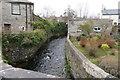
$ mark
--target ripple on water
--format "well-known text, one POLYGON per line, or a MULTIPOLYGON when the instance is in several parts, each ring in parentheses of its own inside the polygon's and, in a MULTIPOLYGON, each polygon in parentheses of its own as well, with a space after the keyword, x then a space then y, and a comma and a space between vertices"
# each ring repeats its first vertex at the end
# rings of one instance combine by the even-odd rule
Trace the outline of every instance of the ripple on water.
POLYGON ((67 76, 66 71, 66 67, 65 52, 65 44, 66 38, 59 38, 57 39, 56 39, 52 41, 48 44, 47 49, 43 50, 42 55, 40 55, 36 58, 40 61, 37 63, 37 65, 34 70, 39 72, 55 75, 61 77, 66 77, 67 76))

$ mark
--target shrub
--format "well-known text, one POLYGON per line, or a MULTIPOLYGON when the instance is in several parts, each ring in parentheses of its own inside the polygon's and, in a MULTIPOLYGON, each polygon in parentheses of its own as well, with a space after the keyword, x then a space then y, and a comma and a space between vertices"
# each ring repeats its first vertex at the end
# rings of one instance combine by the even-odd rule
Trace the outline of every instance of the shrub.
POLYGON ((115 41, 111 38, 106 38, 105 42, 108 44, 111 49, 115 44, 115 41))
POLYGON ((78 42, 79 41, 80 41, 81 38, 85 38, 89 37, 85 34, 82 34, 76 38, 78 42))
POLYGON ((102 46, 101 46, 103 49, 110 48, 108 44, 102 44, 102 46))
POLYGON ((100 38, 102 39, 97 39, 97 44, 99 48, 101 47, 104 42, 104 39, 100 38))
POLYGON ((53 23, 50 22, 46 20, 41 19, 43 20, 39 21, 35 21, 30 23, 31 24, 34 26, 34 29, 43 29, 47 32, 45 33, 51 34, 53 29, 55 26, 54 27, 53 23))
POLYGON ((96 54, 96 48, 92 48, 92 47, 88 49, 88 52, 89 56, 96 57, 95 52, 96 54))
POLYGON ((83 33, 89 35, 91 35, 89 34, 93 32, 93 26, 94 24, 92 20, 90 20, 88 21, 83 24, 82 23, 78 29, 82 30, 83 33))
POLYGON ((88 38, 87 44, 86 47, 88 51, 89 56, 96 57, 95 53, 96 53, 98 45, 97 42, 97 38, 93 37, 92 38, 88 38))
POLYGON ((14 44, 18 46, 30 46, 28 45, 33 46, 40 44, 48 39, 47 38, 47 37, 45 32, 40 30, 33 30, 35 31, 28 32, 17 34, 3 34, 2 42, 3 44, 2 43, 3 47, 8 47, 11 45, 9 44, 14 44))
POLYGON ((101 37, 103 36, 97 35, 95 36, 99 39, 103 38, 101 37))
POLYGON ((119 71, 118 70, 120 69, 118 61, 119 59, 117 57, 113 56, 105 56, 104 58, 100 59, 100 64, 99 64, 101 68, 102 68, 107 72, 111 74, 112 74, 117 77, 119 75, 119 71), (116 73, 116 71, 117 71, 117 72, 116 73))
POLYGON ((80 41, 80 45, 83 47, 85 47, 87 43, 87 38, 81 38, 80 41))
POLYGON ((29 23, 32 24, 34 27, 34 29, 44 29, 46 32, 48 36, 60 34, 67 35, 67 26, 65 22, 55 22, 54 24, 51 22, 47 20, 42 20, 40 21, 36 21, 29 23))
POLYGON ((54 25, 55 26, 52 31, 53 34, 62 34, 67 35, 67 26, 65 22, 58 22, 54 23, 54 25))

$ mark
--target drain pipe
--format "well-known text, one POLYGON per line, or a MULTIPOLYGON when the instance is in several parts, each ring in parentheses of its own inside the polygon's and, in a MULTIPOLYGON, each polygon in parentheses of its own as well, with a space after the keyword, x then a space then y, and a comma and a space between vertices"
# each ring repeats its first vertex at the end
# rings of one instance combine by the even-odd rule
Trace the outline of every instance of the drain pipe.
POLYGON ((28 21, 27 20, 28 16, 27 13, 28 15, 27 8, 27 3, 26 5, 26 32, 28 29, 28 21))

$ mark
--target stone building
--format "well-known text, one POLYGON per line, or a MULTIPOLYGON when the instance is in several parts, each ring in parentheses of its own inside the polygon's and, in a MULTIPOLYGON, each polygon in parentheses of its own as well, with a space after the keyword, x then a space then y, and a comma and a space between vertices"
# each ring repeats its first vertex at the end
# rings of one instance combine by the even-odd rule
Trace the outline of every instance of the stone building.
POLYGON ((34 5, 33 3, 28 1, 29 0, 0 0, 0 27, 2 27, 3 34, 4 33, 9 33, 13 34, 15 33, 19 33, 23 31, 32 31, 33 29, 32 25, 31 25, 28 23, 33 21, 33 17, 34 5))
POLYGON ((112 23, 113 21, 109 19, 71 19, 71 21, 70 19, 68 23, 68 27, 70 35, 71 36, 76 36, 76 37, 80 35, 82 32, 79 28, 81 24, 85 24, 84 23, 91 20, 93 22, 93 26, 90 27, 93 28, 93 32, 96 34, 101 34, 102 30, 104 30, 105 26, 107 29, 106 30, 110 33, 112 30, 112 23), (99 29, 101 30, 96 30, 96 28, 99 29), (108 27, 107 28, 107 26, 108 26, 108 27))

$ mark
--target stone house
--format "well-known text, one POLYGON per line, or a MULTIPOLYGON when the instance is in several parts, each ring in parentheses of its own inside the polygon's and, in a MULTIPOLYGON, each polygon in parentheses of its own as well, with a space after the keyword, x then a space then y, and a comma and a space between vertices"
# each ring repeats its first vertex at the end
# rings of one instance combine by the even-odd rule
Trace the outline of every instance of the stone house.
POLYGON ((87 21, 91 20, 93 22, 93 26, 92 26, 94 33, 99 34, 97 35, 101 34, 101 33, 104 27, 105 28, 106 27, 107 29, 106 30, 110 33, 112 30, 112 20, 108 19, 71 19, 71 21, 70 19, 68 23, 68 27, 70 35, 71 36, 76 36, 76 37, 80 35, 82 32, 79 28, 81 24, 83 24, 87 21), (102 29, 101 30, 100 32, 95 31, 94 28, 102 29), (104 26, 107 25, 108 27, 104 26))
POLYGON ((33 17, 34 5, 33 3, 28 1, 29 0, 0 0, 0 27, 2 27, 2 32, 5 33, 9 33, 13 34, 15 33, 19 33, 23 31, 32 31, 33 29, 32 25, 31 25, 28 23, 33 21, 33 17))

